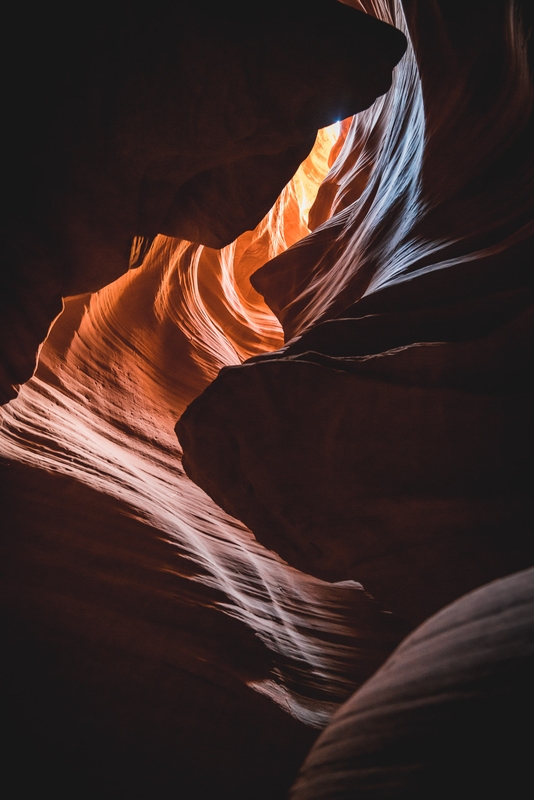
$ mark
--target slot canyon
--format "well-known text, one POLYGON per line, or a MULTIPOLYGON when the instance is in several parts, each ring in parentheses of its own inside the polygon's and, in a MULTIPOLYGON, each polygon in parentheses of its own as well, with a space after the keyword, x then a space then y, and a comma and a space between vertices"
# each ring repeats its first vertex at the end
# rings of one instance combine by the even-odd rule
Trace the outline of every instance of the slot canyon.
POLYGON ((9 7, 6 16, 4 212, 0 280, 0 414, 3 766, 6 798, 27 798, 37 790, 62 798, 217 800, 467 800, 531 796, 534 695, 533 441, 534 93, 533 9, 529 0, 275 0, 259 5, 168 0, 9 7))

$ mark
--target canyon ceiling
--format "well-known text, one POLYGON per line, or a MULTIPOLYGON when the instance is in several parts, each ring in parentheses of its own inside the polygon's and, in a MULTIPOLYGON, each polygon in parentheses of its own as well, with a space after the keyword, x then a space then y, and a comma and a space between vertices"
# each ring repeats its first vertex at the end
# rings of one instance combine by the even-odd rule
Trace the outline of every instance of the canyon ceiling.
POLYGON ((533 701, 532 393, 534 220, 534 100, 531 4, 517 0, 381 0, 272 2, 256 7, 159 1, 8 11, 12 61, 4 71, 7 123, 0 301, 0 464, 2 495, 2 610, 5 777, 23 797, 37 783, 59 797, 291 799, 509 796, 525 791, 533 701))

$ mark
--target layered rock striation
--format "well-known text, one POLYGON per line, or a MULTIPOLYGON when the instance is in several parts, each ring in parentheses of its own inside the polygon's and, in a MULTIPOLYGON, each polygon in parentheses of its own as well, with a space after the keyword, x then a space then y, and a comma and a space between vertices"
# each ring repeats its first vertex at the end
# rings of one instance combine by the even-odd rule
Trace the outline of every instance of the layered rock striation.
POLYGON ((12 776, 23 792, 33 791, 33 774, 20 772, 21 753, 56 796, 227 798, 282 800, 320 729, 328 726, 305 762, 292 798, 432 796, 482 793, 520 791, 527 753, 521 732, 530 712, 532 570, 464 596, 424 624, 381 666, 413 626, 477 586, 531 565, 532 337, 532 13, 526 1, 456 3, 386 0, 340 3, 272 2, 263 15, 230 2, 209 13, 192 3, 158 0, 149 7, 125 2, 84 8, 84 24, 47 6, 28 20, 12 10, 18 82, 8 81, 10 116, 0 324, 0 381, 5 402, 0 433, 2 496, 2 629, 6 727, 12 776), (318 127, 360 111, 319 136, 310 154, 318 127))
POLYGON ((259 227, 220 251, 159 236, 143 264, 98 293, 70 298, 42 348, 36 374, 2 411, 0 435, 2 507, 2 611, 4 728, 10 733, 5 768, 23 791, 30 791, 37 769, 43 786, 66 798, 84 792, 106 797, 260 798, 284 797, 317 733, 340 704, 377 669, 407 632, 407 625, 385 612, 354 582, 329 584, 297 571, 260 545, 246 527, 223 512, 182 472, 180 450, 173 429, 177 415, 213 380, 221 368, 282 345, 282 333, 277 320, 250 286, 249 275, 262 263, 307 233, 307 210, 327 167, 336 132, 322 131, 315 149, 259 227), (21 754, 34 766, 25 776, 18 772, 21 754))
POLYGON ((313 4, 275 2, 261 18, 235 2, 205 9, 188 0, 149 3, 116 2, 105 8, 96 3, 83 9, 83 20, 58 8, 36 8, 32 14, 12 6, 6 19, 13 37, 5 70, 4 98, 10 113, 6 144, 5 194, 9 200, 2 222, 0 401, 7 402, 33 373, 37 351, 61 306, 61 297, 99 290, 135 264, 158 232, 220 248, 258 224, 311 149, 318 129, 369 106, 391 84, 391 71, 405 50, 403 34, 371 17, 328 0, 313 4))
POLYGON ((476 590, 439 612, 409 636, 379 671, 339 711, 313 747, 290 794, 292 800, 315 800, 361 798, 448 798, 497 797, 509 794, 523 795, 531 784, 529 727, 534 705, 531 677, 534 664, 533 624, 534 574, 530 569, 476 590))
POLYGON ((355 578, 390 608, 416 623, 465 592, 489 580, 530 565, 532 512, 527 464, 532 444, 532 297, 533 213, 532 86, 527 23, 520 6, 502 1, 478 15, 439 5, 381 4, 381 15, 404 29, 411 42, 388 95, 353 120, 341 159, 321 188, 312 218, 333 214, 311 234, 260 269, 251 279, 283 324, 287 345, 280 350, 225 371, 186 411, 177 426, 187 472, 228 512, 244 520, 264 543, 301 569, 331 580, 355 578))

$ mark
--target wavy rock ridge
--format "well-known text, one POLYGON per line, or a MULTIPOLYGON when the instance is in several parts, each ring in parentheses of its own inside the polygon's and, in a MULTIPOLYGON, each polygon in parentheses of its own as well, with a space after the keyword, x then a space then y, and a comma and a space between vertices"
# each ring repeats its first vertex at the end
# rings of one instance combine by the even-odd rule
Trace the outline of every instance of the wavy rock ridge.
POLYGON ((259 545, 244 525, 229 517, 185 476, 173 428, 177 414, 214 379, 220 368, 281 345, 281 327, 247 280, 256 267, 307 233, 306 220, 311 201, 328 168, 329 154, 338 137, 334 128, 320 133, 315 148, 259 227, 220 251, 159 236, 144 264, 96 294, 69 299, 41 351, 37 373, 2 411, 1 435, 3 503, 6 524, 3 538, 5 639, 11 652, 6 679, 14 747, 28 748, 45 777, 67 795, 80 773, 95 791, 164 796, 208 796, 216 785, 218 797, 271 797, 284 795, 313 739, 338 705, 379 666, 406 632, 406 626, 380 610, 357 583, 326 584, 293 569, 259 545))
POLYGON ((532 442, 532 305, 533 204, 532 85, 525 24, 518 5, 502 2, 478 16, 436 5, 430 10, 415 4, 379 3, 381 17, 403 29, 411 42, 388 94, 354 119, 340 159, 324 182, 311 215, 316 222, 328 218, 308 236, 262 267, 251 279, 283 324, 287 344, 282 349, 223 372, 183 415, 177 426, 187 473, 227 511, 246 522, 258 538, 300 569, 330 580, 357 579, 389 608, 416 623, 468 590, 532 563, 532 508, 527 465, 532 442))
POLYGON ((33 792, 33 773, 19 771, 21 753, 56 796, 283 799, 301 767, 292 798, 459 796, 521 788, 527 777, 523 723, 531 717, 532 570, 501 580, 458 600, 425 623, 387 659, 412 626, 474 587, 532 564, 532 506, 526 468, 532 447, 532 387, 527 367, 532 350, 532 60, 529 4, 504 0, 491 4, 376 0, 350 3, 368 16, 326 0, 320 4, 275 2, 261 26, 231 3, 209 21, 192 4, 157 1, 147 11, 120 2, 101 17, 93 6, 76 41, 60 36, 53 14, 18 25, 42 71, 21 73, 26 90, 15 96, 8 192, 13 201, 3 223, 1 377, 5 401, 0 432, 3 526, 2 622, 8 779, 33 792), (310 155, 261 221, 262 216, 312 145, 318 126, 359 111, 358 115, 320 133, 310 155), (43 137, 30 124, 38 111, 43 137))

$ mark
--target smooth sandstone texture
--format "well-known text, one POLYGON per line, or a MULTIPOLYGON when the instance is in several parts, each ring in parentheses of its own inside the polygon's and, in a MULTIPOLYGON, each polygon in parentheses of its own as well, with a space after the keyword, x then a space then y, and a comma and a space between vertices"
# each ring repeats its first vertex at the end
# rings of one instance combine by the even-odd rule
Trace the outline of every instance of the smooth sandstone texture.
MULTIPOLYGON (((177 429, 185 453, 183 464, 189 475, 229 513, 243 519, 261 541, 297 567, 328 580, 357 579, 388 608, 416 623, 472 587, 530 564, 533 556, 530 533, 532 518, 528 465, 532 444, 531 414, 533 394, 524 392, 486 393, 459 386, 409 382, 403 369, 402 382, 387 372, 388 359, 396 366, 396 353, 382 355, 385 371, 373 373, 365 359, 351 363, 353 373, 334 358, 316 358, 307 353, 299 358, 267 361, 226 370, 182 418, 177 429)), ((424 375, 426 350, 440 345, 418 345, 414 357, 416 368, 424 375)), ((437 369, 437 356, 431 353, 431 370, 437 369)))
POLYGON ((346 315, 347 309, 358 303, 357 316, 378 311, 434 307, 454 298, 460 300, 525 281, 524 270, 531 281, 533 161, 532 142, 533 68, 531 3, 500 0, 490 5, 478 1, 465 8, 455 3, 381 3, 380 15, 403 29, 410 41, 409 50, 394 75, 391 91, 353 121, 342 155, 322 186, 310 217, 320 222, 311 235, 262 267, 251 279, 281 321, 288 341, 322 320, 346 315))
POLYGON ((194 582, 199 570, 158 526, 135 518, 132 506, 87 486, 75 478, 1 460, 0 465, 3 517, 1 551, 3 574, 1 585, 2 689, 3 774, 15 797, 32 793, 37 775, 41 786, 63 800, 73 797, 134 798, 211 798, 213 791, 224 800, 284 797, 317 732, 247 684, 270 679, 269 651, 249 627, 216 609, 219 602, 229 599, 219 590, 194 582))
MULTIPOLYGON (((390 0, 368 0, 361 6, 404 29, 413 45, 395 71, 391 91, 344 129, 336 164, 309 216, 292 184, 257 228, 221 250, 159 237, 142 265, 97 294, 69 300, 41 351, 37 374, 2 411, 2 577, 5 724, 13 776, 31 794, 35 767, 44 790, 69 799, 87 789, 92 796, 282 799, 315 733, 338 705, 381 665, 407 629, 352 581, 330 584, 291 568, 206 497, 182 472, 174 421, 223 368, 232 365, 183 420, 193 420, 188 468, 209 485, 214 475, 194 460, 194 442, 218 468, 213 493, 222 487, 240 515, 255 514, 258 537, 318 574, 360 576, 382 603, 416 622, 473 586, 532 562, 529 484, 520 458, 529 462, 532 244, 532 59, 520 18, 528 3, 403 3, 390 0), (249 284, 249 275, 268 260, 257 281, 292 339, 281 353, 281 328, 249 284), (211 414, 226 428, 207 441, 211 414), (271 260, 309 232, 316 230, 280 260, 271 260)), ((4 72, 14 90, 5 99, 14 120, 6 165, 11 188, 3 248, 24 267, 6 281, 5 341, 11 364, 29 364, 63 293, 97 288, 126 269, 132 236, 140 234, 135 262, 161 221, 173 234, 221 237, 267 201, 272 173, 287 170, 286 145, 302 145, 318 123, 342 112, 329 81, 343 88, 358 53, 353 49, 333 76, 322 62, 327 26, 322 16, 295 48, 309 55, 296 65, 290 48, 268 41, 273 28, 298 32, 308 3, 262 27, 266 49, 249 58, 235 16, 207 30, 193 11, 184 24, 184 3, 171 4, 180 25, 169 24, 169 4, 155 2, 138 16, 137 4, 91 6, 74 39, 64 38, 65 16, 50 37, 44 34, 54 18, 24 17, 10 29, 17 56, 4 72), (281 66, 265 107, 239 75, 267 51, 281 66), (183 69, 192 77, 192 128, 177 128, 174 88, 166 69, 183 69), (38 134, 57 107, 69 120, 43 172, 38 134), (269 183, 264 194, 245 180, 242 157, 269 183), (89 87, 93 65, 108 94, 89 87), (314 62, 322 71, 307 84, 314 62), (221 91, 227 78, 236 96, 221 91)), ((394 59, 388 57, 368 79, 386 89, 394 59)), ((405 40, 386 27, 396 59, 405 40)), ((257 9, 240 30, 255 32, 257 9)))
POLYGON ((220 368, 281 345, 281 327, 247 279, 261 262, 308 232, 303 211, 328 168, 328 153, 336 134, 323 130, 315 148, 264 222, 221 251, 159 236, 143 264, 98 293, 70 298, 42 348, 36 374, 0 413, 1 600, 2 680, 2 722, 8 743, 4 745, 4 772, 24 795, 33 793, 36 773, 42 788, 62 800, 80 796, 199 800, 285 797, 314 738, 333 713, 384 661, 411 628, 380 608, 357 583, 328 584, 294 569, 260 545, 244 525, 225 514, 182 472, 181 452, 173 430, 177 414, 214 379, 220 368), (21 775, 20 760, 33 766, 21 775))
POLYGON ((228 512, 245 521, 261 541, 300 568, 327 579, 357 579, 387 607, 417 623, 475 586, 532 564, 532 506, 528 467, 533 444, 531 363, 533 347, 532 286, 534 161, 532 63, 526 9, 504 1, 464 13, 457 5, 405 3, 405 17, 398 3, 381 7, 384 18, 406 30, 411 46, 395 73, 391 92, 354 120, 338 160, 319 193, 310 217, 330 217, 308 236, 266 264, 250 278, 284 326, 287 346, 222 374, 189 408, 177 424, 187 472, 228 512))
POLYGON ((387 800, 391 798, 457 798, 527 796, 533 787, 530 765, 532 739, 531 722, 534 705, 532 678, 534 663, 534 570, 528 570, 488 585, 465 596, 427 621, 405 640, 383 667, 342 707, 314 745, 290 794, 291 800, 387 800))
POLYGON ((405 37, 388 25, 331 0, 312 4, 276 2, 262 17, 233 2, 204 8, 190 1, 157 0, 153 3, 92 4, 84 8, 80 19, 64 9, 10 9, 5 19, 11 34, 12 60, 4 71, 4 102, 9 111, 4 188, 8 203, 2 222, 0 345, 0 401, 7 402, 34 371, 37 350, 61 307, 61 297, 97 290, 126 271, 134 238, 141 236, 146 247, 158 232, 219 248, 258 224, 312 147, 318 128, 367 107, 391 85, 391 71, 405 51, 405 37))

